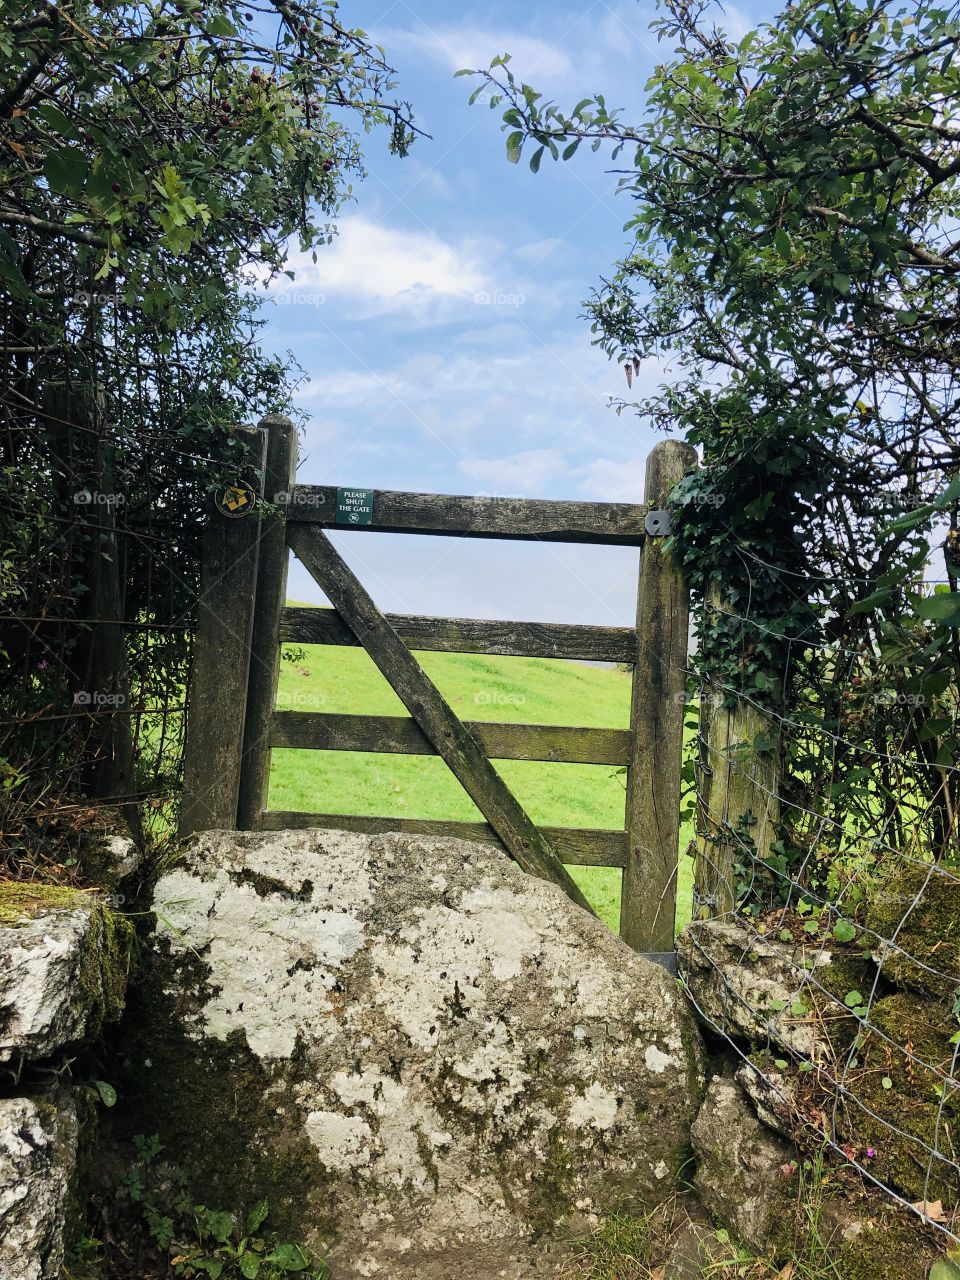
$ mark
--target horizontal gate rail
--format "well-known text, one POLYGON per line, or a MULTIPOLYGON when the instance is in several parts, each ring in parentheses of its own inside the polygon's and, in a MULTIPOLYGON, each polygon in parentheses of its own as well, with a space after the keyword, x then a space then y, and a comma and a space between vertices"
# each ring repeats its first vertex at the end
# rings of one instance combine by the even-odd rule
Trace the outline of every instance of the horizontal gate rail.
MULTIPOLYGON (((268 831, 311 828, 336 829, 372 834, 397 833, 450 837, 492 844, 502 847, 503 843, 489 824, 482 822, 449 821, 271 810, 266 810, 257 818, 256 829, 268 831)), ((541 830, 563 862, 569 865, 624 868, 627 856, 627 836, 623 830, 567 828, 541 826, 541 830)))
POLYGON ((337 518, 337 487, 297 485, 285 497, 286 515, 289 524, 306 524, 321 528, 349 528, 361 531, 449 535, 486 538, 595 543, 599 544, 642 545, 645 535, 645 520, 651 509, 649 504, 592 502, 431 494, 386 490, 372 490, 372 515, 369 522, 351 524, 337 518))
MULTIPOLYGON (((421 755, 438 754, 430 740, 413 719, 409 717, 277 711, 272 720, 271 747, 342 751, 421 755)), ((632 735, 626 730, 464 720, 465 727, 475 735, 487 756, 493 759, 605 765, 626 765, 630 758, 632 735)))
MULTIPOLYGON (((631 628, 387 614, 387 618, 408 648, 424 651, 568 659, 632 663, 636 653, 636 630, 631 628)), ((287 643, 323 644, 361 647, 361 642, 333 608, 287 606, 282 612, 280 641, 287 643)))

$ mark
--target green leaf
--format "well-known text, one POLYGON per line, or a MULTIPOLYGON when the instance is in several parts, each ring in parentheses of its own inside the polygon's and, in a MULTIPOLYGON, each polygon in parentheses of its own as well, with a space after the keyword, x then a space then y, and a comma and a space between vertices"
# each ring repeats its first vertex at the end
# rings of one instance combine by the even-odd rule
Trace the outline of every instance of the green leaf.
POLYGON ((545 147, 541 146, 532 156, 530 160, 530 170, 535 173, 539 171, 540 166, 545 147))
POLYGON ((833 936, 835 940, 841 943, 846 943, 854 940, 857 935, 857 929, 850 921, 844 920, 839 920, 834 927, 833 932, 833 936))
POLYGON ((891 588, 879 590, 856 602, 847 610, 848 616, 865 613, 873 609, 878 605, 886 602, 893 593, 891 588))
POLYGON ((881 1080, 881 1085, 884 1090, 891 1090, 893 1087, 893 1080, 888 1076, 884 1076, 881 1080))
POLYGON ((218 1242, 224 1243, 230 1239, 234 1230, 234 1222, 230 1213, 223 1211, 212 1211, 207 1214, 206 1223, 209 1231, 218 1242))
POLYGON ((246 1225, 248 1234, 253 1234, 262 1224, 268 1215, 268 1201, 264 1199, 253 1206, 253 1208, 248 1212, 246 1225))
POLYGON ((293 1272, 302 1271, 310 1265, 310 1259, 299 1246, 290 1244, 279 1244, 271 1253, 266 1256, 265 1261, 275 1264, 283 1270, 293 1272))
POLYGON ((74 127, 65 115, 55 106, 49 103, 43 103, 36 108, 36 114, 58 133, 65 137, 73 138, 77 135, 74 127))
POLYGON ((43 168, 44 175, 52 191, 58 194, 77 194, 81 189, 89 167, 87 159, 83 152, 75 147, 64 147, 48 155, 43 168))
POLYGON ((948 1258, 944 1258, 933 1266, 929 1273, 929 1280, 960 1280, 960 1265, 948 1258))
POLYGON ((844 998, 844 1002, 845 1006, 852 1009, 863 1004, 863 995, 858 991, 852 990, 847 992, 844 998))
POLYGON ((115 1104, 117 1100, 117 1093, 114 1087, 106 1081, 100 1080, 94 1080, 93 1083, 104 1105, 108 1108, 112 1108, 115 1104))
POLYGON ((518 130, 509 135, 507 141, 507 158, 510 163, 516 164, 520 160, 524 136, 522 132, 518 130))
POLYGON ((256 1280, 262 1265, 262 1258, 251 1252, 246 1252, 241 1255, 239 1262, 240 1271, 245 1280, 256 1280))
POLYGON ((948 591, 937 593, 918 602, 916 609, 918 616, 924 619, 943 622, 952 627, 960 627, 960 592, 952 592, 948 591))

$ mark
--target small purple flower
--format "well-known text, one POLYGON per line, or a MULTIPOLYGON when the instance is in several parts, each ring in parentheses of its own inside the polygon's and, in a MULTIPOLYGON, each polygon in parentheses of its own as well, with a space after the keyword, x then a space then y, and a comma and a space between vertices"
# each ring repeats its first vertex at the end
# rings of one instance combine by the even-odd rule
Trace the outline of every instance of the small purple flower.
POLYGON ((867 1159, 873 1159, 876 1154, 875 1149, 868 1147, 865 1153, 867 1159))

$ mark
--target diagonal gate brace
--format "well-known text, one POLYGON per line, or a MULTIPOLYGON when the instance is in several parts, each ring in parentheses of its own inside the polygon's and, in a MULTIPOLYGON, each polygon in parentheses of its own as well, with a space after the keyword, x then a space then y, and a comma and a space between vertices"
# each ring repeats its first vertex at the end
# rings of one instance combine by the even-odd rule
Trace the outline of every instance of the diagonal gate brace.
POLYGON ((382 672, 412 716, 500 838, 509 854, 524 871, 559 885, 582 909, 595 913, 550 844, 494 768, 475 735, 460 720, 323 531, 307 525, 288 525, 287 541, 382 672))

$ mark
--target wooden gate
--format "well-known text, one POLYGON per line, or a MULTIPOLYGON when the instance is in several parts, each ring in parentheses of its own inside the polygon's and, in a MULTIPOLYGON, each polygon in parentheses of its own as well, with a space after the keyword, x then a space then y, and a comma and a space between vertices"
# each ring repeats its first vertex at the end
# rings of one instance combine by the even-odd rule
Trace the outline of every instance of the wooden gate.
POLYGON ((220 494, 206 534, 198 633, 188 712, 182 833, 211 829, 337 828, 363 832, 401 831, 452 836, 501 844, 523 869, 560 884, 577 903, 590 909, 564 864, 623 868, 621 935, 632 947, 649 952, 672 952, 678 856, 680 769, 688 629, 688 596, 663 540, 669 532, 668 494, 696 456, 689 447, 670 440, 656 445, 648 460, 644 504, 498 499, 296 485, 296 431, 288 418, 270 415, 251 436, 258 480, 220 494), (641 546, 636 627, 632 628, 384 615, 323 531, 331 529, 641 546), (417 662, 411 650, 599 660, 633 665, 630 730, 461 721, 417 662), (440 755, 486 819, 477 823, 271 811, 267 803, 271 749, 283 747, 440 755), (409 717, 341 715, 275 710, 281 643, 362 645, 406 706, 409 717), (491 763, 494 758, 627 766, 625 827, 618 831, 536 826, 491 763), (286 605, 288 547, 293 549, 335 608, 291 608, 286 605), (268 502, 255 502, 254 487, 268 502))

